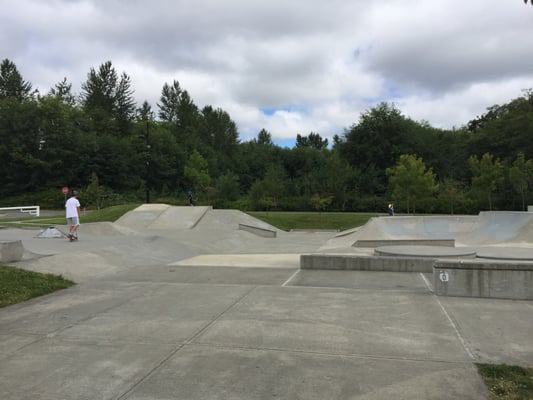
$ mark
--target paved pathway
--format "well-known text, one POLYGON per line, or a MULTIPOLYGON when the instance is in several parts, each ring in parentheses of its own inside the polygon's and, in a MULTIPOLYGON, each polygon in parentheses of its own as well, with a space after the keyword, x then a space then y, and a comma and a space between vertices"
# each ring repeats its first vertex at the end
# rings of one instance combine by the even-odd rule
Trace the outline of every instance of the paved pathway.
POLYGON ((78 244, 59 239, 37 239, 28 231, 0 230, 0 238, 19 236, 31 252, 19 266, 31 269, 58 272, 74 278, 80 283, 72 288, 0 310, 0 390, 2 400, 41 399, 320 399, 488 399, 488 395, 474 364, 481 361, 533 366, 533 302, 437 297, 431 292, 430 277, 417 273, 299 270, 297 255, 328 241, 333 233, 280 235, 272 241, 232 228, 219 238, 222 231, 212 219, 224 220, 222 214, 208 217, 184 233, 156 230, 132 233, 118 227, 82 225, 78 244), (48 257, 35 258, 32 254, 48 250, 48 257), (265 258, 265 263, 258 262, 258 254, 265 258))

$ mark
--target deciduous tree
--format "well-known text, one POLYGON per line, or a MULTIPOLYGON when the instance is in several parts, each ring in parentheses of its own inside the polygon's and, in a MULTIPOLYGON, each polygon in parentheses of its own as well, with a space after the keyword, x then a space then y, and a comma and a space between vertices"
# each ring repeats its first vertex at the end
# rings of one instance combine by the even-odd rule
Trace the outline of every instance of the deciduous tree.
POLYGON ((435 182, 435 177, 431 168, 427 169, 422 159, 412 155, 402 155, 399 161, 394 168, 387 168, 387 174, 389 178, 389 183, 393 197, 400 201, 404 201, 407 206, 407 212, 416 212, 416 203, 424 199, 432 196, 436 191, 438 187, 435 182))
POLYGON ((526 211, 526 201, 529 190, 533 181, 533 160, 530 159, 526 161, 524 153, 520 152, 517 156, 513 164, 509 169, 509 180, 514 190, 520 195, 522 203, 522 210, 526 211))
POLYGON ((495 159, 490 153, 486 153, 479 159, 473 155, 469 159, 469 164, 472 171, 472 189, 480 194, 488 200, 489 210, 492 210, 493 203, 492 200, 492 195, 499 185, 503 182, 504 176, 503 171, 503 167, 499 159, 495 159))
POLYGON ((199 191, 206 194, 208 189, 211 182, 211 178, 209 174, 208 167, 208 163, 205 159, 199 152, 195 150, 189 157, 186 164, 184 168, 184 174, 185 178, 189 181, 191 185, 193 190, 199 191))
POLYGON ((376 181, 372 182, 375 186, 362 187, 363 191, 370 193, 378 193, 380 189, 386 185, 386 169, 396 164, 402 154, 409 154, 412 150, 409 139, 409 134, 414 122, 405 117, 394 105, 383 102, 361 115, 358 123, 353 125, 344 135, 346 139, 336 143, 341 155, 349 162, 352 167, 364 170, 372 166, 378 174, 376 181))

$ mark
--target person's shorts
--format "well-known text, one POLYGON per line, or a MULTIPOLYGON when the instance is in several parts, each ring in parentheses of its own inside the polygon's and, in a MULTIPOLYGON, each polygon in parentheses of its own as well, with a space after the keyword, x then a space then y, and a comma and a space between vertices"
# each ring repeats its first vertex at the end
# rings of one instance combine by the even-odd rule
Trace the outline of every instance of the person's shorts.
POLYGON ((80 225, 79 221, 79 217, 70 217, 68 218, 67 219, 67 226, 71 227, 72 226, 78 226, 80 225))

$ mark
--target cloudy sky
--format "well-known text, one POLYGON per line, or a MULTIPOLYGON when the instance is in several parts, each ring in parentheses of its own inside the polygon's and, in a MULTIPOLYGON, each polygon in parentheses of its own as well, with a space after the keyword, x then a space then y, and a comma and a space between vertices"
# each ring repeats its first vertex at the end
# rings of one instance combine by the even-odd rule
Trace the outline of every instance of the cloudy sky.
POLYGON ((250 140, 264 127, 277 143, 291 147, 297 134, 307 135, 312 131, 328 139, 357 122, 361 113, 382 101, 392 102, 408 117, 442 128, 460 127, 492 105, 505 103, 523 94, 522 89, 533 88, 533 7, 520 0, 155 0, 0 0, 0 59, 8 59, 15 63, 23 77, 43 94, 65 77, 77 94, 90 69, 110 60, 119 74, 123 72, 130 75, 138 104, 147 100, 156 112, 163 85, 177 80, 200 108, 206 105, 224 109, 238 125, 241 141, 250 140))

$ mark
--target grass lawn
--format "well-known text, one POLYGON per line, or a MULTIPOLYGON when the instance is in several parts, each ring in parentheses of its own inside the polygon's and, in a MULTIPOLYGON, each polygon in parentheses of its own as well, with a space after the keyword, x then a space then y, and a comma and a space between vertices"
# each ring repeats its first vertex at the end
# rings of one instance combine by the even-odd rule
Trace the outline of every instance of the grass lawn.
MULTIPOLYGON (((113 206, 98 210, 89 211, 81 214, 81 223, 103 222, 107 221, 114 222, 127 212, 136 208, 141 204, 134 203, 129 204, 113 206)), ((9 218, 0 219, 0 226, 21 227, 26 227, 43 228, 55 225, 66 225, 66 219, 62 214, 61 216, 49 217, 40 217, 19 219, 9 218)))
POLYGON ((525 368, 517 366, 482 364, 477 364, 478 369, 485 382, 489 390, 491 400, 529 400, 533 399, 533 368, 525 368))
POLYGON ((0 265, 0 308, 28 300, 32 298, 53 292, 57 290, 64 289, 74 285, 74 282, 64 279, 63 277, 50 274, 45 274, 28 271, 12 267, 0 265))
POLYGON ((248 212, 248 214, 280 229, 287 231, 294 229, 327 229, 343 231, 363 225, 371 218, 377 216, 377 214, 347 213, 333 213, 299 212, 248 212))

